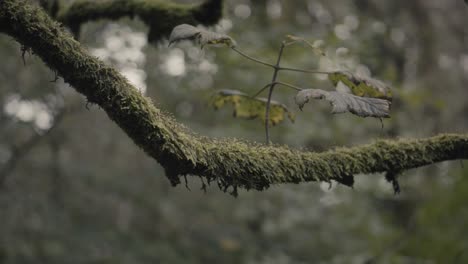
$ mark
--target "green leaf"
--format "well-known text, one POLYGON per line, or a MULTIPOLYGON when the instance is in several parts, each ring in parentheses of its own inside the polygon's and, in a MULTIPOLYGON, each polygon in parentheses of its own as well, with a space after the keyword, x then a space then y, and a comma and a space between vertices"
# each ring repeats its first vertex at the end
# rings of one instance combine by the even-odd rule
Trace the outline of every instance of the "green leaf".
POLYGON ((332 113, 339 113, 350 112, 361 117, 369 117, 386 118, 390 116, 390 108, 391 102, 387 100, 375 98, 363 97, 356 96, 352 94, 336 91, 331 91, 331 92, 318 89, 308 89, 298 92, 295 98, 296 103, 302 111, 302 109, 305 103, 309 102, 310 99, 324 99, 329 101, 332 106, 332 113))
MULTIPOLYGON (((214 95, 211 104, 215 109, 219 109, 229 103, 233 105, 234 109, 233 116, 248 119, 254 119, 258 117, 265 123, 265 115, 267 99, 265 98, 253 98, 246 94, 236 90, 221 90, 214 95)), ((285 105, 275 101, 271 101, 270 108, 269 121, 270 125, 275 125, 283 121, 286 116, 294 123, 294 114, 289 111, 285 105)))
POLYGON ((201 49, 206 45, 218 45, 230 47, 235 47, 237 42, 227 35, 209 31, 186 24, 182 24, 173 28, 169 38, 169 46, 173 43, 178 42, 184 40, 188 40, 193 41, 197 44, 201 45, 201 49))
POLYGON ((352 94, 361 97, 366 97, 384 99, 392 102, 392 95, 390 87, 383 82, 369 77, 362 77, 358 76, 346 71, 336 71, 328 75, 329 80, 334 84, 332 85, 338 86, 340 82, 349 88, 352 94))

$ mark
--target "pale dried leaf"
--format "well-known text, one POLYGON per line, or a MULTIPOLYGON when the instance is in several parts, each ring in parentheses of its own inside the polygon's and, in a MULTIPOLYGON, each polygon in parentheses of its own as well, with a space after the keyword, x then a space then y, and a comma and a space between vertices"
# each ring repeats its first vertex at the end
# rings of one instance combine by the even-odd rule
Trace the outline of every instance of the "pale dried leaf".
POLYGON ((211 45, 222 46, 235 47, 236 43, 232 38, 227 35, 209 31, 186 24, 182 24, 175 27, 172 31, 169 38, 169 45, 176 42, 184 40, 188 40, 193 41, 197 44, 201 45, 202 49, 207 44, 211 45))
POLYGON ((170 45, 175 42, 177 42, 183 40, 194 40, 200 33, 200 29, 190 25, 186 24, 182 24, 173 28, 169 38, 169 45, 170 45))
POLYGON ((308 89, 298 92, 295 98, 296 103, 302 111, 303 106, 311 99, 324 99, 330 102, 332 106, 332 113, 339 113, 350 112, 361 117, 372 117, 385 118, 389 117, 390 107, 391 103, 387 100, 382 99, 357 96, 347 93, 332 91, 330 92, 318 89, 308 89))

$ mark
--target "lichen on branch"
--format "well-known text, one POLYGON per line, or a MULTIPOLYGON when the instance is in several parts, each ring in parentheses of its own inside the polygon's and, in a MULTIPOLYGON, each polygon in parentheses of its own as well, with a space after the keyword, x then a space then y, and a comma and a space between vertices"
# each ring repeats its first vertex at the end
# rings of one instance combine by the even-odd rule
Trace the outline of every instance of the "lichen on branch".
POLYGON ((197 5, 179 4, 166 1, 156 0, 106 0, 102 1, 86 0, 78 0, 66 7, 62 7, 57 14, 56 19, 70 28, 75 35, 79 34, 81 25, 87 22, 105 19, 110 20, 116 20, 125 17, 133 18, 138 16, 149 28, 148 40, 153 43, 159 40, 160 38, 168 35, 174 26, 183 23, 195 25, 199 24, 208 25, 214 24, 222 17, 222 0, 209 0, 197 5))
POLYGON ((208 182, 215 182, 224 190, 232 190, 235 194, 238 188, 263 190, 274 184, 335 180, 347 185, 353 185, 353 175, 360 173, 399 172, 442 161, 468 158, 468 134, 446 134, 424 139, 396 140, 379 140, 371 144, 349 148, 339 148, 320 153, 291 149, 284 146, 266 145, 232 139, 215 139, 197 136, 173 119, 171 115, 156 108, 149 98, 145 97, 114 69, 91 55, 87 51, 40 8, 28 4, 23 0, 1 0, 0 5, 0 31, 13 37, 21 44, 29 48, 68 83, 85 96, 89 102, 98 104, 116 124, 120 126, 131 139, 149 155, 158 161, 165 169, 167 177, 174 184, 179 184, 181 176, 192 175, 203 177, 208 182))

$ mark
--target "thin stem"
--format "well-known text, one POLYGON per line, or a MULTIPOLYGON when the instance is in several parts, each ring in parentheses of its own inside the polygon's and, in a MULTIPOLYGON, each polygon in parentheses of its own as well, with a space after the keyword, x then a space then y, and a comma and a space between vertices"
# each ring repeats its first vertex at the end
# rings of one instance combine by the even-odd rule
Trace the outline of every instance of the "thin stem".
POLYGON ((327 74, 327 75, 332 73, 334 72, 326 71, 310 70, 300 69, 284 67, 279 67, 278 70, 292 71, 305 73, 320 74, 327 74))
POLYGON ((269 119, 270 105, 273 91, 276 84, 276 80, 280 67, 280 63, 283 52, 285 46, 285 42, 283 41, 280 48, 276 64, 274 66, 274 71, 272 79, 270 89, 269 87, 269 92, 267 102, 265 116, 265 124, 266 140, 267 144, 270 144, 269 135, 269 119))
POLYGON ((285 46, 289 46, 294 44, 298 42, 297 40, 293 40, 289 42, 287 42, 286 41, 285 46))
POLYGON ((274 84, 272 83, 270 83, 266 85, 258 91, 252 96, 250 97, 255 98, 266 89, 270 87, 270 86, 274 84))
POLYGON ((277 81, 279 82, 274 82, 277 84, 279 84, 293 89, 297 91, 301 91, 304 89, 302 88, 288 83, 277 81))
POLYGON ((255 94, 251 96, 251 98, 255 98, 261 93, 268 88, 274 84, 279 84, 284 86, 288 88, 291 88, 297 91, 300 91, 304 89, 302 88, 288 83, 277 81, 273 83, 270 83, 266 85, 256 93, 255 94))
POLYGON ((252 61, 256 62, 260 64, 274 68, 275 68, 275 65, 268 63, 252 57, 244 53, 238 49, 234 47, 230 48, 242 56, 252 61))
MULTIPOLYGON (((285 67, 280 67, 260 60, 252 57, 246 54, 240 50, 234 47, 230 48, 242 56, 250 60, 263 65, 274 68, 278 68, 278 70, 292 71, 299 72, 317 74, 330 74, 333 72, 328 71, 308 70, 304 69, 300 69, 285 67)), ((296 42, 296 41, 292 42, 282 44, 285 45, 283 46, 289 45, 296 42)))

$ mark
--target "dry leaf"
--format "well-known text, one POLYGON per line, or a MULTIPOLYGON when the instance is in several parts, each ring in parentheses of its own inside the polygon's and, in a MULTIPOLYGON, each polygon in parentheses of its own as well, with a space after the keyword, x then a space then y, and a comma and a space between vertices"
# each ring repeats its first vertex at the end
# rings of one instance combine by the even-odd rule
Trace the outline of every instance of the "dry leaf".
POLYGON ((206 45, 220 45, 230 47, 236 47, 236 42, 232 38, 227 35, 205 30, 186 24, 182 24, 175 27, 172 31, 169 38, 169 46, 173 43, 178 42, 184 40, 188 40, 193 41, 197 44, 201 45, 202 49, 206 45))
POLYGON ((324 99, 330 102, 332 106, 332 113, 339 113, 350 112, 361 117, 371 117, 386 118, 390 116, 390 102, 387 100, 375 98, 363 97, 356 96, 352 94, 335 91, 330 92, 318 89, 308 89, 298 92, 295 98, 296 103, 302 111, 304 104, 308 102, 310 98, 315 99, 324 99))

